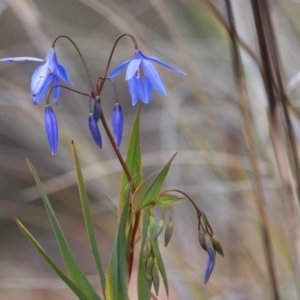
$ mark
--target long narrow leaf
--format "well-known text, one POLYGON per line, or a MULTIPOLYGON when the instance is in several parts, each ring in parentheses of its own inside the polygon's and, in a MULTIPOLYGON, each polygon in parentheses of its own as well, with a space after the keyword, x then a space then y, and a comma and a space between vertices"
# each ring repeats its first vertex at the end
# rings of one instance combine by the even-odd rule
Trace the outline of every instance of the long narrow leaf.
POLYGON ((132 203, 133 211, 137 211, 155 204, 163 184, 165 179, 167 175, 171 164, 177 153, 175 153, 165 166, 158 172, 151 175, 138 186, 133 196, 132 203))
POLYGON ((57 240, 60 251, 69 274, 71 278, 79 287, 81 289, 90 297, 94 300, 101 300, 101 299, 87 279, 79 267, 71 252, 60 226, 53 209, 45 191, 37 174, 36 171, 28 158, 26 158, 29 167, 34 177, 41 195, 48 215, 57 240))
POLYGON ((126 200, 124 204, 123 209, 120 220, 117 233, 114 244, 112 256, 108 267, 106 285, 105 292, 107 300, 125 300, 129 299, 127 292, 128 288, 128 251, 129 244, 127 243, 126 232, 126 225, 128 216, 129 206, 131 198, 131 185, 128 185, 126 193, 126 200))
MULTIPOLYGON (((131 176, 133 180, 134 187, 139 186, 142 181, 142 162, 140 142, 139 129, 140 107, 139 105, 136 115, 132 129, 125 161, 126 165, 131 176)), ((122 213, 125 200, 125 189, 128 184, 128 180, 124 171, 123 171, 121 176, 121 180, 119 200, 119 219, 122 213)))
POLYGON ((52 268, 57 274, 69 287, 78 297, 81 300, 90 300, 90 299, 73 281, 65 275, 63 271, 58 267, 48 255, 38 242, 36 240, 25 227, 18 219, 14 218, 14 222, 15 221, 17 225, 23 233, 34 246, 43 257, 45 260, 52 268))
POLYGON ((140 253, 139 259, 138 274, 138 300, 150 300, 151 295, 149 289, 147 279, 145 276, 144 270, 143 249, 145 245, 148 233, 148 229, 149 215, 148 209, 144 209, 146 210, 143 210, 143 222, 142 237, 140 253))
POLYGON ((94 231, 93 226, 92 219, 89 206, 88 197, 79 161, 75 145, 72 140, 72 148, 73 158, 75 166, 77 178, 78 187, 80 195, 81 202, 85 223, 87 231, 90 244, 94 258, 100 278, 103 294, 105 294, 105 276, 100 258, 94 231))
POLYGON ((164 265, 163 261, 159 248, 158 241, 156 240, 153 244, 153 251, 157 261, 157 265, 163 279, 163 281, 165 288, 167 296, 169 296, 169 290, 167 276, 164 265))

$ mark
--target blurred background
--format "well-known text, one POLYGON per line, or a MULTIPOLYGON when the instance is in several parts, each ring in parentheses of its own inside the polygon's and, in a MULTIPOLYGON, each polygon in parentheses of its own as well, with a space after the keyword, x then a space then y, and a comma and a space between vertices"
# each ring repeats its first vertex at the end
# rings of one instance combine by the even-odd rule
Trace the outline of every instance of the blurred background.
MULTIPOLYGON (((214 271, 207 285, 203 285, 203 272, 207 255, 201 248, 198 241, 196 213, 187 201, 181 201, 173 207, 174 234, 166 250, 161 239, 161 247, 170 285, 170 299, 235 299, 272 299, 262 242, 251 168, 249 161, 233 73, 228 35, 202 0, 1 0, 0 5, 0 57, 28 56, 44 58, 54 38, 61 34, 69 35, 83 52, 94 80, 103 75, 111 47, 120 33, 128 32, 135 36, 142 51, 147 55, 154 56, 187 73, 185 77, 159 67, 169 93, 165 98, 155 91, 150 104, 141 106, 141 136, 143 155, 144 178, 164 165, 174 152, 178 152, 166 181, 166 187, 179 187, 190 194, 207 216, 225 251, 225 259, 218 256, 214 271)), ((51 156, 44 128, 44 102, 35 107, 30 98, 30 83, 32 74, 39 64, 34 62, 0 64, 0 300, 32 299, 77 299, 52 270, 15 225, 12 218, 17 217, 22 221, 59 266, 64 267, 54 236, 39 194, 25 161, 27 155, 38 171, 69 243, 84 272, 100 293, 100 286, 85 230, 73 166, 70 143, 74 139, 81 162, 90 200, 100 253, 105 268, 108 264, 117 226, 117 211, 118 191, 121 169, 102 127, 103 149, 99 152, 90 135, 87 122, 88 114, 88 99, 63 89, 58 105, 53 107, 59 121, 59 149, 57 155, 51 156)), ((282 299, 297 299, 290 252, 287 240, 286 218, 282 204, 282 194, 268 128, 266 95, 257 66, 243 49, 242 54, 252 117, 254 138, 265 199, 279 288, 282 299)), ((300 104, 300 90, 297 77, 293 77, 300 69, 300 1, 292 0, 270 1, 273 24, 276 32, 285 74, 285 84, 290 83, 290 98, 295 113, 300 104)), ((75 50, 67 40, 60 39, 56 46, 59 62, 67 68, 74 88, 89 94, 90 88, 82 64, 75 50)), ((250 1, 234 0, 233 5, 238 32, 255 53, 259 54, 250 1)), ((124 72, 115 79, 125 119, 124 135, 120 150, 124 156, 137 107, 132 107, 124 72)), ((129 38, 123 38, 119 44, 113 58, 110 70, 132 56, 133 46, 129 38)), ((101 95, 103 110, 110 125, 114 101, 112 86, 107 82, 101 95)), ((130 299, 136 299, 136 264, 130 286, 130 299)), ((299 122, 296 113, 291 115, 296 135, 300 136, 299 122)), ((167 299, 162 285, 158 299, 167 299)), ((222 11, 218 1, 211 1, 222 11)))

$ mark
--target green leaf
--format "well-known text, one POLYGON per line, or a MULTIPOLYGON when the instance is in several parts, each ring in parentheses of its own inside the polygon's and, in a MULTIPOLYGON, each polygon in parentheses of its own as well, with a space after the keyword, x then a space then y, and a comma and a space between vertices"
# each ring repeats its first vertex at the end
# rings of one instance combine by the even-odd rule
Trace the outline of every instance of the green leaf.
POLYGON ((87 279, 79 267, 76 261, 73 256, 62 231, 53 209, 44 189, 38 176, 33 166, 28 158, 26 158, 27 163, 34 177, 41 195, 49 218, 56 237, 57 242, 66 267, 71 278, 74 283, 90 297, 94 300, 101 300, 101 299, 87 279))
MULTIPOLYGON (((131 134, 128 147, 125 163, 128 169, 129 173, 133 180, 133 186, 136 187, 140 185, 142 181, 142 162, 140 142, 139 129, 140 107, 139 105, 136 115, 131 134)), ((125 189, 128 184, 128 180, 124 171, 123 170, 121 177, 120 193, 119 200, 119 219, 124 205, 125 199, 125 189)))
POLYGON ((145 274, 145 265, 143 253, 143 249, 144 249, 148 234, 148 232, 149 212, 147 208, 142 212, 143 216, 143 220, 142 237, 140 255, 139 259, 138 274, 138 299, 141 300, 150 300, 151 296, 148 286, 148 282, 147 279, 144 274, 145 274))
POLYGON ((103 294, 105 294, 105 276, 100 258, 94 231, 93 226, 92 219, 90 211, 88 197, 79 161, 75 145, 72 140, 72 148, 73 158, 75 166, 78 186, 83 213, 86 227, 90 244, 94 258, 100 278, 103 294))
POLYGON ((166 193, 161 193, 158 198, 157 203, 160 207, 168 207, 174 204, 180 200, 184 199, 179 197, 178 196, 166 193))
POLYGON ((125 300, 129 299, 127 292, 128 288, 128 252, 129 244, 126 237, 126 226, 128 215, 129 206, 131 198, 131 185, 128 186, 126 193, 126 200, 124 204, 116 236, 111 259, 109 265, 107 273, 105 292, 107 300, 125 300))
POLYGON ((144 208, 153 206, 155 204, 163 184, 165 179, 167 175, 171 164, 177 153, 175 153, 165 166, 159 171, 151 175, 137 187, 132 200, 133 211, 138 211, 144 208))
POLYGON ((36 240, 25 227, 18 219, 14 218, 14 222, 15 221, 17 225, 23 233, 34 246, 43 257, 45 260, 52 268, 57 274, 69 287, 78 297, 81 300, 90 300, 90 299, 73 281, 65 275, 63 271, 58 267, 48 255, 38 242, 36 240))
POLYGON ((153 241, 153 250, 157 263, 157 265, 163 279, 163 281, 165 288, 167 296, 169 296, 169 290, 167 276, 164 265, 159 248, 157 239, 154 243, 153 241))

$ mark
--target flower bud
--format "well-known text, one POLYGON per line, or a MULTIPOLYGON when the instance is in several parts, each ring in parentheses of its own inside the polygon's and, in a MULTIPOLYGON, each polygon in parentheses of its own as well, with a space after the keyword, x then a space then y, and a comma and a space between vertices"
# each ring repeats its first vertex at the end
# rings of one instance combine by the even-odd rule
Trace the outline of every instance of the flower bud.
POLYGON ((213 263, 215 262, 215 250, 212 243, 211 238, 207 235, 205 233, 205 246, 206 250, 208 253, 213 263))
POLYGON ((214 263, 211 259, 209 255, 206 262, 206 264, 204 272, 204 283, 205 285, 208 281, 212 273, 214 267, 214 263))
POLYGON ((51 151, 52 155, 56 154, 57 153, 58 143, 58 125, 55 113, 50 105, 46 105, 45 109, 44 120, 45 127, 47 136, 51 151))
POLYGON ((97 96, 94 102, 93 115, 93 117, 96 123, 98 123, 100 117, 101 111, 102 110, 101 107, 101 98, 98 96, 97 96))
POLYGON ((114 136, 115 142, 118 147, 120 146, 122 140, 123 128, 123 114, 121 106, 119 103, 115 103, 112 116, 112 125, 114 136))
POLYGON ((206 251, 205 242, 205 236, 204 232, 200 231, 198 231, 198 236, 199 242, 202 248, 206 251))
POLYGON ((89 114, 88 122, 89 124, 89 128, 92 136, 94 140, 94 141, 101 150, 102 147, 102 141, 100 131, 98 127, 96 122, 93 117, 92 114, 89 114))
POLYGON ((146 264, 146 268, 145 275, 148 280, 152 280, 152 270, 154 262, 154 257, 152 256, 150 256, 147 261, 146 264))
POLYGON ((223 257, 224 257, 224 254, 222 246, 220 242, 216 236, 214 234, 211 239, 214 249, 223 257))
POLYGON ((163 219, 161 220, 160 220, 156 226, 154 231, 152 235, 152 242, 156 242, 155 241, 158 237, 162 231, 162 230, 164 226, 164 219, 163 219))
POLYGON ((165 246, 166 248, 171 238, 173 231, 173 223, 172 219, 170 219, 167 226, 165 233, 165 246))
POLYGON ((159 290, 159 272, 156 260, 155 261, 153 265, 152 271, 152 275, 153 283, 156 295, 158 296, 159 290))

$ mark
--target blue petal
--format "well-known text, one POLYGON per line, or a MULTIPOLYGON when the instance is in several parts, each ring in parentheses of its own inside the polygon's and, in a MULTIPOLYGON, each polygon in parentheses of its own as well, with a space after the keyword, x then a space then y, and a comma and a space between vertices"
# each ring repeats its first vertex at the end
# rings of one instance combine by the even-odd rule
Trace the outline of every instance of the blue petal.
POLYGON ((34 104, 37 104, 42 101, 42 100, 45 96, 53 79, 53 75, 48 72, 47 64, 46 63, 37 68, 32 77, 31 84, 31 97, 34 104))
POLYGON ((204 272, 204 283, 206 284, 208 281, 211 275, 214 268, 214 263, 211 259, 209 255, 206 262, 206 264, 204 272))
POLYGON ((67 71, 65 67, 57 63, 57 68, 59 77, 64 81, 67 83, 72 84, 70 81, 67 71))
POLYGON ((56 116, 50 105, 46 105, 45 110, 44 120, 46 132, 49 144, 52 154, 53 155, 57 153, 58 143, 58 125, 57 121, 56 116))
POLYGON ((130 60, 128 60, 126 61, 117 67, 112 71, 108 77, 112 78, 119 74, 123 69, 127 67, 130 62, 130 60))
POLYGON ((38 58, 32 57, 15 57, 13 58, 5 58, 0 60, 0 61, 4 63, 8 63, 16 61, 34 61, 41 62, 46 60, 38 58))
MULTIPOLYGON (((53 101, 56 105, 57 104, 59 97, 60 91, 60 87, 55 87, 53 90, 53 101)), ((54 75, 53 82, 54 85, 56 85, 60 84, 60 79, 59 77, 54 75)))
POLYGON ((141 55, 139 50, 136 50, 134 55, 130 62, 126 71, 126 75, 125 79, 128 80, 132 78, 135 74, 142 61, 142 55, 141 55))
POLYGON ((135 104, 136 106, 136 104, 138 100, 138 95, 137 86, 135 82, 136 78, 135 76, 133 77, 132 78, 128 80, 128 86, 131 97, 133 107, 135 104))
POLYGON ((150 102, 152 95, 152 85, 150 81, 147 77, 142 77, 140 78, 134 78, 135 83, 138 96, 145 104, 148 104, 150 102))
POLYGON ((143 61, 142 59, 142 66, 144 73, 149 79, 154 88, 160 93, 164 95, 167 95, 167 92, 164 86, 164 84, 161 77, 152 63, 144 59, 143 61))
POLYGON ((146 59, 156 63, 162 66, 178 73, 182 75, 186 75, 187 74, 183 72, 177 69, 176 69, 160 60, 154 57, 151 57, 145 56, 146 59))
POLYGON ((101 150, 102 147, 102 140, 99 128, 98 128, 97 124, 94 119, 92 114, 89 114, 89 116, 88 120, 90 132, 92 136, 94 141, 101 150))
POLYGON ((119 103, 115 103, 112 116, 112 125, 114 136, 115 142, 118 147, 120 146, 122 140, 123 128, 123 114, 121 106, 119 103))

